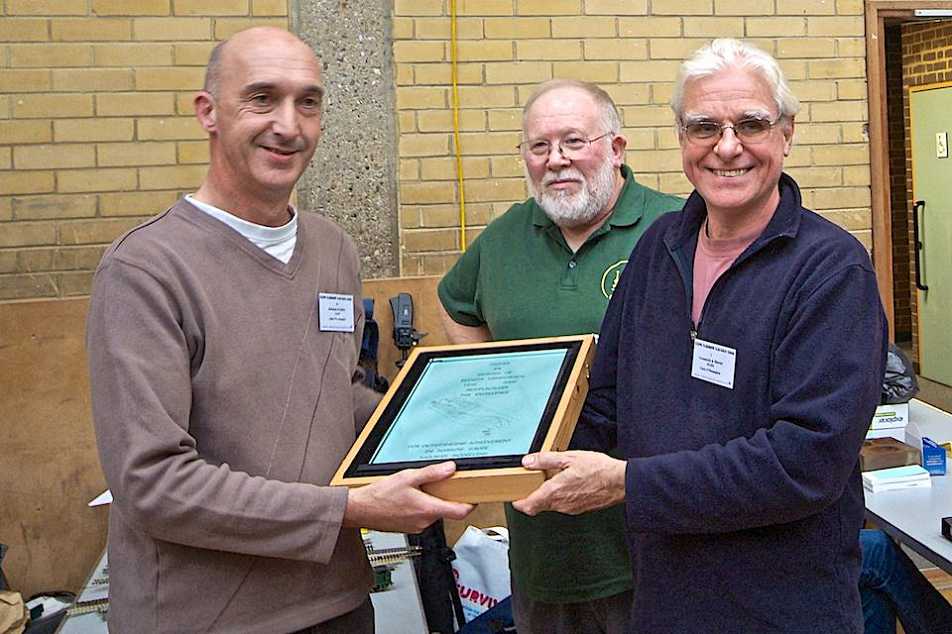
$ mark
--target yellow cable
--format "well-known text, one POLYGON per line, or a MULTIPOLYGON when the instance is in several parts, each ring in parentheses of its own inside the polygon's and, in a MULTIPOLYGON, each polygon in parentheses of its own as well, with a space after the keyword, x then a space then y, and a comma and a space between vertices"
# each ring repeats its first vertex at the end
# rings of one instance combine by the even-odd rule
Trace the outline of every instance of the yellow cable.
POLYGON ((453 130, 455 158, 459 199, 459 221, 460 225, 459 238, 459 244, 460 250, 466 252, 466 219, 463 171, 461 153, 461 146, 459 134, 459 103, 457 57, 457 29, 456 0, 451 0, 450 4, 451 14, 451 70, 453 130))

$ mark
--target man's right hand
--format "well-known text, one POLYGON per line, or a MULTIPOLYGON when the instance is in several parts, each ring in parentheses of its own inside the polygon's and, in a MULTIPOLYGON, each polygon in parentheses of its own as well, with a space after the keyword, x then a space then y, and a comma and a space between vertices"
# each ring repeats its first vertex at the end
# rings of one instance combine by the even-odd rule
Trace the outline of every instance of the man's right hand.
POLYGON ((454 462, 445 462, 418 469, 407 469, 365 486, 350 490, 343 520, 343 526, 366 528, 389 532, 418 533, 437 520, 443 518, 462 519, 473 510, 474 505, 445 501, 423 492, 420 487, 426 484, 447 479, 456 471, 454 462))

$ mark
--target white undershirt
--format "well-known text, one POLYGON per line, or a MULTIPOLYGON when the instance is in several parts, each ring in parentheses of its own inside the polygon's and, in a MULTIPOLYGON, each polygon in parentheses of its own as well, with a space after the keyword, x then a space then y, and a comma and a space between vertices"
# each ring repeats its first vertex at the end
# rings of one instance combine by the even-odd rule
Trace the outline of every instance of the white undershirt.
POLYGON ((293 217, 285 224, 278 227, 269 227, 249 222, 226 211, 196 199, 191 193, 185 196, 187 201, 199 209, 227 225, 233 229, 270 255, 286 265, 292 256, 296 242, 297 223, 297 213, 293 206, 288 207, 293 217))

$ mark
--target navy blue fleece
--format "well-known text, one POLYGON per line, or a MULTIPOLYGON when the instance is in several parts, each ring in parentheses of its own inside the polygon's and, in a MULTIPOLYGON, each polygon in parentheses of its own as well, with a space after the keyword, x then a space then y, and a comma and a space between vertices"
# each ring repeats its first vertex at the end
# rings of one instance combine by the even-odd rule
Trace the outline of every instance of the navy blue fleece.
POLYGON ((658 219, 637 245, 610 303, 602 328, 586 406, 572 446, 613 451, 627 459, 626 517, 635 581, 632 627, 639 632, 863 632, 857 583, 860 559, 858 533, 865 512, 857 456, 880 393, 885 360, 886 326, 872 266, 864 248, 845 231, 801 206, 800 190, 788 175, 780 179, 781 203, 766 229, 713 285, 696 328, 698 337, 736 350, 734 388, 729 389, 692 378, 691 270, 697 233, 707 209, 696 191, 681 212, 658 219))

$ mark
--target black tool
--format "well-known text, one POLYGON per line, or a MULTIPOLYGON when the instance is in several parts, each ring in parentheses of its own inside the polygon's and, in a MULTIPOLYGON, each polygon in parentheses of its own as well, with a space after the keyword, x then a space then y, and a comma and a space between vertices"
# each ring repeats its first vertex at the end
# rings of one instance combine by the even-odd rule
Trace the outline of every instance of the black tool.
POLYGON ((952 516, 948 517, 943 517, 941 521, 942 521, 942 528, 941 526, 942 535, 948 540, 952 541, 952 516))
POLYGON ((363 370, 363 383, 370 388, 380 393, 385 393, 389 386, 389 381, 378 373, 379 326, 374 317, 374 298, 363 298, 364 314, 364 328, 358 364, 363 370))
POLYGON ((407 293, 400 293, 396 296, 389 299, 393 315, 393 336, 395 344, 401 353, 401 358, 396 364, 398 368, 402 367, 406 360, 411 349, 427 334, 417 331, 413 326, 413 303, 411 295, 407 293))
POLYGON ((411 534, 407 536, 411 548, 420 548, 421 556, 412 559, 429 632, 440 634, 453 634, 466 622, 451 562, 455 559, 455 553, 446 543, 443 520, 439 520, 418 534, 411 534))

